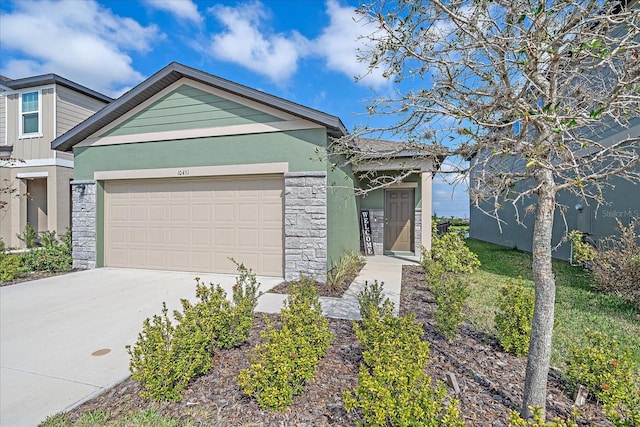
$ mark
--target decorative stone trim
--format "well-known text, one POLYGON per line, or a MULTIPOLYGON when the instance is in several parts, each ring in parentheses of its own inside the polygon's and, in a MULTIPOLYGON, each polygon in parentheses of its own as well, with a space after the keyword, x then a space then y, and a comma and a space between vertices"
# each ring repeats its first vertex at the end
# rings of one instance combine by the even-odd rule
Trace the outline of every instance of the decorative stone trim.
POLYGON ((421 239, 422 233, 422 209, 415 209, 414 224, 414 252, 416 256, 421 256, 421 251, 420 246, 422 243, 421 239))
POLYGON ((285 280, 298 280, 300 272, 320 281, 325 281, 327 269, 327 181, 326 172, 297 172, 284 174, 284 260, 285 280))
POLYGON ((370 214, 371 228, 374 250, 375 255, 382 255, 384 252, 384 209, 369 209, 370 214))
POLYGON ((86 269, 92 269, 96 268, 96 219, 97 195, 96 182, 92 180, 84 181, 72 181, 72 246, 73 268, 86 269))

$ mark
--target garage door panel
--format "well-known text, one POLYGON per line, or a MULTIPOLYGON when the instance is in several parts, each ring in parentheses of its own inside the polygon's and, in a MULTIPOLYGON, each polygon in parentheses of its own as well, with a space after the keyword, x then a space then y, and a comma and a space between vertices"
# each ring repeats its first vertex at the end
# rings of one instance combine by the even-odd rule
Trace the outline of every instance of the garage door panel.
POLYGON ((235 265, 227 258, 232 257, 258 273, 281 276, 283 263, 282 236, 283 215, 282 210, 283 181, 282 176, 259 176, 253 177, 120 181, 107 182, 105 188, 105 265, 127 267, 173 269, 171 270, 236 273, 235 265))

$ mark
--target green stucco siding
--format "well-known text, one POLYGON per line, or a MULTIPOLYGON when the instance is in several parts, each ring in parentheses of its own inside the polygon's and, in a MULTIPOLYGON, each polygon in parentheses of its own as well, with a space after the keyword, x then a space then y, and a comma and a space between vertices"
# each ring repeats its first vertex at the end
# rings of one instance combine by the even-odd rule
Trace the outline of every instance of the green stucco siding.
POLYGON ((280 121, 283 120, 274 116, 187 85, 183 85, 150 105, 123 122, 106 132, 101 136, 112 136, 144 133, 217 127, 280 121))
POLYGON ((75 156, 75 180, 93 179, 95 171, 106 171, 225 165, 281 162, 289 162, 289 172, 308 171, 321 171, 326 170, 325 162, 319 159, 324 157, 326 136, 324 129, 310 129, 288 132, 212 137, 172 141, 164 141, 76 148, 74 152, 75 156))
POLYGON ((329 166, 327 173, 327 247, 327 255, 328 269, 346 252, 351 251, 360 252, 360 238, 358 208, 354 188, 357 184, 350 167, 333 167, 329 166))

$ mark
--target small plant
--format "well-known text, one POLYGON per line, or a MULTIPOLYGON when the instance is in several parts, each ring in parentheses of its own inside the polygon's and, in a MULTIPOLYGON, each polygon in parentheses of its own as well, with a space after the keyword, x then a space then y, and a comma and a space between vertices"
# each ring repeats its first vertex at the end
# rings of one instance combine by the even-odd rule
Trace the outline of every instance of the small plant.
POLYGON ((359 311, 362 319, 364 320, 369 318, 372 316, 382 316, 387 311, 392 312, 393 306, 388 298, 383 299, 382 292, 384 283, 379 283, 377 280, 372 284, 365 282, 365 287, 358 295, 359 311))
POLYGON ((388 310, 380 307, 370 307, 367 311, 370 315, 363 316, 362 326, 353 321, 355 332, 363 348, 363 362, 360 367, 358 386, 354 391, 342 394, 346 411, 361 410, 365 425, 376 426, 406 426, 410 425, 431 426, 464 426, 459 413, 457 400, 446 402, 446 390, 442 381, 432 388, 431 377, 424 371, 429 355, 429 343, 421 340, 423 334, 422 325, 415 322, 415 316, 411 313, 399 318, 392 315, 392 304, 388 310))
POLYGON ((517 411, 510 411, 509 416, 509 427, 578 427, 578 424, 572 419, 568 419, 564 420, 560 418, 556 418, 554 421, 547 423, 542 414, 542 409, 539 407, 532 408, 533 419, 529 421, 523 419, 517 411))
POLYGON ((572 251, 572 256, 571 261, 573 264, 584 265, 588 265, 594 259, 596 255, 596 251, 584 240, 584 234, 577 230, 572 230, 569 234, 569 239, 571 243, 572 251))
POLYGON ((5 244, 2 238, 0 238, 0 255, 5 253, 6 249, 5 244))
POLYGON ((451 273, 472 273, 480 267, 480 262, 476 254, 470 251, 464 242, 463 238, 456 232, 449 232, 439 237, 435 231, 432 235, 432 247, 430 251, 422 246, 422 260, 423 268, 428 271, 424 263, 432 260, 440 263, 446 272, 451 273))
POLYGON ((22 264, 21 257, 16 254, 7 254, 0 257, 0 282, 8 282, 13 280, 20 276, 24 271, 22 264))
POLYGON ((364 258, 361 254, 354 251, 343 253, 337 263, 332 263, 332 266, 327 274, 326 282, 330 289, 334 290, 346 281, 354 278, 358 273, 364 264, 364 258))
POLYGON ((435 323, 434 326, 437 332, 444 336, 447 340, 451 340, 457 336, 459 327, 463 324, 465 317, 463 311, 466 299, 470 296, 467 283, 462 279, 458 277, 443 275, 440 281, 432 283, 430 288, 437 303, 437 307, 434 316, 435 323))
POLYGON ((25 244, 26 248, 31 249, 37 247, 38 241, 38 233, 34 227, 29 224, 27 224, 22 234, 17 234, 18 239, 22 241, 25 244))
POLYGON ((72 264, 71 231, 69 229, 62 237, 62 242, 57 240, 55 231, 48 231, 41 233, 42 248, 31 251, 24 256, 24 263, 27 269, 34 271, 49 271, 53 272, 70 271, 72 264))
POLYGON ((525 287, 521 277, 519 277, 517 282, 509 281, 501 290, 498 295, 497 310, 495 317, 495 323, 500 343, 504 350, 519 357, 528 354, 534 306, 534 298, 533 289, 525 287))
POLYGON ((54 230, 48 230, 40 233, 40 238, 41 246, 46 248, 50 248, 58 245, 58 241, 56 237, 56 231, 54 230))
POLYGON ((141 395, 145 398, 160 401, 179 401, 182 397, 183 391, 193 376, 206 371, 210 365, 210 360, 203 360, 203 355, 210 353, 196 346, 202 344, 200 339, 190 343, 186 334, 179 334, 176 340, 176 329, 168 315, 168 310, 164 302, 161 316, 155 315, 150 319, 145 319, 142 330, 135 345, 127 348, 130 358, 130 370, 132 374, 131 378, 144 386, 141 395))
POLYGON ((598 331, 587 331, 585 335, 586 342, 574 345, 571 349, 567 362, 567 368, 566 375, 570 382, 576 386, 582 384, 601 402, 606 416, 616 426, 635 426, 640 425, 640 375, 628 348, 622 348, 616 339, 598 331))
POLYGON ((283 410, 292 403, 293 396, 302 393, 306 382, 313 379, 318 362, 326 353, 332 339, 327 319, 323 317, 316 289, 312 280, 302 277, 299 283, 291 283, 290 294, 281 312, 282 328, 278 331, 267 318, 267 329, 260 334, 265 342, 255 347, 250 357, 251 367, 241 371, 237 381, 245 394, 255 397, 261 408, 272 410, 283 410))

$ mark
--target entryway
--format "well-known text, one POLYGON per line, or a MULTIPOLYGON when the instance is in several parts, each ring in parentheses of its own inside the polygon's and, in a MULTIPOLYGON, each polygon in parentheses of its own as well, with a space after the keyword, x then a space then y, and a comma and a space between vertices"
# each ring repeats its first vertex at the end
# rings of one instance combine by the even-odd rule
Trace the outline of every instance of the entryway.
POLYGON ((415 216, 414 207, 414 188, 409 189, 393 189, 385 191, 385 225, 384 248, 385 254, 390 253, 401 253, 414 252, 414 220, 415 216))

